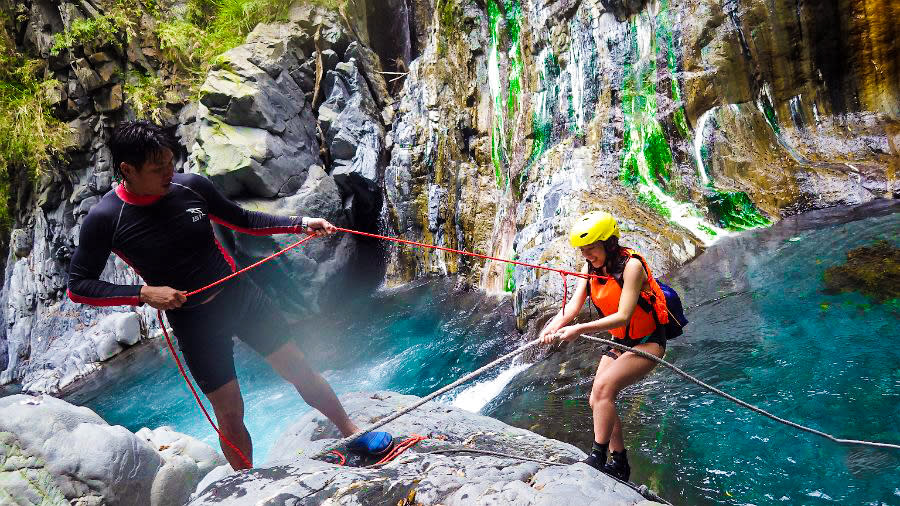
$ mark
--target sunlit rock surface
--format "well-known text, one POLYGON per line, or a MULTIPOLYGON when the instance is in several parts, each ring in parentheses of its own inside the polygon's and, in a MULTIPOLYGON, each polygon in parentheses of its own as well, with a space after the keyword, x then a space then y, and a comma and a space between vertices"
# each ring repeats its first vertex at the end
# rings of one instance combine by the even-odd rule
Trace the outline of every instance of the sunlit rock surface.
MULTIPOLYGON (((633 489, 577 461, 585 457, 584 453, 570 445, 542 437, 528 431, 514 428, 496 420, 438 403, 429 403, 385 426, 399 440, 413 434, 429 435, 433 438, 419 443, 394 461, 379 468, 344 467, 309 458, 340 436, 335 427, 316 411, 305 415, 283 434, 265 465, 244 473, 231 474, 200 491, 189 504, 247 504, 266 500, 284 504, 299 502, 306 504, 335 503, 353 505, 380 504, 463 505, 487 504, 510 505, 557 505, 562 497, 573 504, 655 504, 633 489), (427 453, 457 447, 479 449, 565 463, 557 467, 507 457, 466 453, 427 453)), ((420 398, 387 392, 349 394, 342 399, 349 416, 368 424, 420 398)))

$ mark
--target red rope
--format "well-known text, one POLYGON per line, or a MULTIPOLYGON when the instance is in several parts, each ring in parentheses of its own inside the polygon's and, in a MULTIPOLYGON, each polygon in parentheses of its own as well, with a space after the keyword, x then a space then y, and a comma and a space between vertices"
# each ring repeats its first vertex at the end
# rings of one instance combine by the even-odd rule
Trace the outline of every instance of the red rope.
POLYGON ((195 290, 187 293, 186 296, 191 296, 197 294, 231 279, 245 272, 253 269, 264 263, 269 261, 281 255, 289 250, 297 247, 317 236, 313 234, 311 234, 306 237, 259 261, 253 264, 231 274, 215 282, 195 290))
POLYGON ((419 435, 411 435, 409 438, 396 445, 392 451, 373 465, 380 465, 391 461, 416 444, 421 441, 427 439, 427 437, 419 435))
POLYGON ((562 310, 562 314, 565 314, 565 308, 567 300, 567 278, 565 273, 562 274, 563 284, 563 289, 562 310))
POLYGON ((162 311, 158 309, 158 314, 159 322, 164 333, 168 347, 182 375, 190 389, 202 411, 211 425, 219 436, 230 448, 236 452, 247 467, 251 468, 252 464, 240 449, 239 449, 222 434, 219 429, 212 420, 205 407, 202 403, 192 383, 189 379, 175 351, 163 320, 162 311))
POLYGON ((525 267, 556 272, 567 275, 571 275, 585 279, 595 278, 600 279, 612 279, 608 276, 602 276, 594 274, 586 274, 579 272, 563 270, 545 266, 506 259, 455 249, 433 245, 387 236, 357 231, 339 227, 335 227, 339 231, 395 242, 444 251, 462 255, 508 263, 525 267))
POLYGON ((344 455, 340 452, 337 450, 333 450, 328 454, 337 456, 340 460, 337 464, 338 466, 342 466, 346 464, 346 459, 344 455))

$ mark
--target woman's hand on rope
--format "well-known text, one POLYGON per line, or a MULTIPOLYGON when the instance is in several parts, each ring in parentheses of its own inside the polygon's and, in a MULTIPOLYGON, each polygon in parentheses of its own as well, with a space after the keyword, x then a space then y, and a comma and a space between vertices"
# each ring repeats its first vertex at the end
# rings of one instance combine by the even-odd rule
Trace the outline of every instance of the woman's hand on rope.
POLYGON ((552 339, 558 339, 566 342, 570 342, 576 339, 582 332, 578 325, 572 325, 563 327, 558 330, 552 335, 552 339))
POLYGON ((320 237, 332 234, 336 232, 336 227, 328 221, 323 218, 310 218, 308 221, 307 233, 316 235, 316 236, 320 237))
POLYGON ((167 310, 180 307, 186 302, 187 297, 185 292, 166 286, 161 287, 145 285, 141 287, 139 298, 143 302, 158 310, 167 310))
POLYGON ((545 345, 552 344, 556 339, 556 335, 562 325, 561 323, 557 321, 557 318, 553 318, 547 325, 539 334, 540 344, 545 345))

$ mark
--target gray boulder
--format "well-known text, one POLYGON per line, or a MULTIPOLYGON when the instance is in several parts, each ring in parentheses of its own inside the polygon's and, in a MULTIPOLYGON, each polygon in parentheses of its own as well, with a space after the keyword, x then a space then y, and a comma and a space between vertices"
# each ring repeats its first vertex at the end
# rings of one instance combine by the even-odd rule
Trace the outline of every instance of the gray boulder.
POLYGON ((227 465, 224 457, 210 446, 192 437, 174 431, 171 427, 165 426, 152 430, 144 427, 135 434, 158 450, 164 462, 153 482, 151 492, 151 506, 180 506, 186 503, 200 481, 214 469, 223 465, 227 465))
MULTIPOLYGON (((573 446, 506 425, 499 421, 439 403, 431 403, 385 426, 397 439, 417 433, 431 436, 385 466, 370 468, 346 467, 308 458, 333 442, 339 435, 335 427, 317 412, 311 412, 300 419, 280 437, 264 466, 245 473, 229 475, 198 492, 190 504, 333 504, 354 505, 377 504, 465 505, 486 504, 544 505, 559 504, 562 499, 571 504, 650 504, 635 490, 577 461, 586 455, 573 446), (479 449, 557 462, 561 465, 550 465, 502 456, 460 452, 428 453, 453 448, 479 449)), ((386 392, 350 394, 341 399, 349 414, 361 424, 367 424, 416 401, 417 397, 386 392)))
POLYGON ((206 174, 230 196, 244 196, 271 197, 289 195, 302 185, 310 165, 321 165, 315 118, 302 89, 290 74, 300 68, 300 61, 306 57, 299 43, 300 32, 289 24, 259 25, 248 38, 247 43, 231 50, 221 57, 221 63, 210 73, 201 89, 200 107, 197 112, 198 129, 196 135, 196 143, 191 146, 195 169, 206 174))
MULTIPOLYGON (((343 289, 347 271, 356 257, 356 245, 353 238, 345 233, 311 240, 248 273, 263 290, 267 291, 273 299, 279 301, 282 308, 296 317, 304 317, 319 312, 323 299, 328 299, 343 289), (292 297, 284 297, 283 293, 290 293, 292 297)), ((349 225, 338 186, 333 177, 325 173, 324 169, 315 165, 310 168, 308 176, 302 187, 292 196, 272 200, 260 199, 241 201, 241 206, 271 214, 322 217, 336 225, 345 227, 349 225)), ((258 260, 299 239, 299 236, 288 237, 282 236, 260 237, 243 234, 230 234, 230 238, 225 243, 234 245, 235 255, 243 264, 258 260)))
POLYGON ((11 395, 0 400, 0 485, 18 505, 27 502, 33 504, 122 505, 150 504, 151 486, 163 460, 151 446, 121 426, 110 426, 91 410, 48 396, 11 395))
POLYGON ((104 316, 100 321, 87 332, 87 336, 93 343, 100 361, 106 360, 119 353, 124 347, 136 344, 142 338, 140 317, 137 313, 130 312, 126 313, 115 313, 104 316))

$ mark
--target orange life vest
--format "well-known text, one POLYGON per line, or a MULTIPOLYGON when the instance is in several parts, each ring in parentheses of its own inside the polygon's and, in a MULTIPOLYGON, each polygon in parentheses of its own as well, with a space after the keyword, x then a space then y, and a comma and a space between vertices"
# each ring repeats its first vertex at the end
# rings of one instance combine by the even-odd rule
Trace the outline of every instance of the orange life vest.
MULTIPOLYGON (((616 339, 641 339, 653 333, 658 326, 668 323, 669 317, 664 293, 652 275, 648 264, 643 257, 626 248, 622 249, 624 256, 638 258, 646 271, 649 290, 642 290, 630 321, 626 326, 610 329, 609 331, 616 339)), ((590 291, 590 297, 593 303, 604 316, 613 314, 617 312, 623 288, 611 277, 607 279, 591 278, 589 283, 590 291)))

